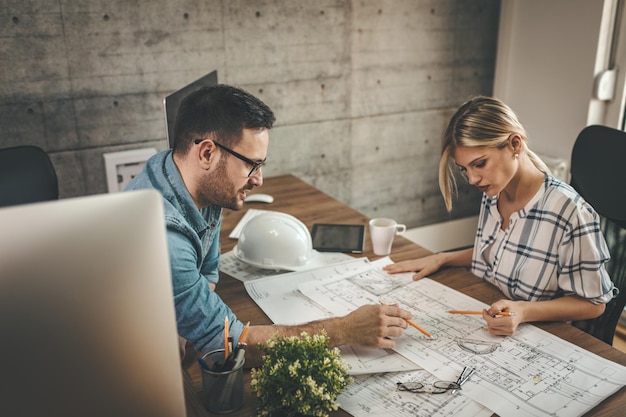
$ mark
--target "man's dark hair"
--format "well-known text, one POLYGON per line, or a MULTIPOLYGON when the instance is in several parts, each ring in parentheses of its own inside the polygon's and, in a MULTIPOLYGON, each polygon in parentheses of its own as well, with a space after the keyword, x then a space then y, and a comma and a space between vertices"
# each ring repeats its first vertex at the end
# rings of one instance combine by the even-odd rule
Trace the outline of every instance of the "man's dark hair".
POLYGON ((215 133, 215 139, 220 143, 226 146, 232 147, 241 139, 244 128, 248 129, 265 128, 270 129, 275 121, 275 117, 271 109, 260 100, 242 89, 221 84, 214 86, 204 87, 186 96, 181 103, 176 116, 174 132, 175 141, 173 147, 174 152, 179 154, 186 153, 195 139, 205 138, 207 134, 215 133))

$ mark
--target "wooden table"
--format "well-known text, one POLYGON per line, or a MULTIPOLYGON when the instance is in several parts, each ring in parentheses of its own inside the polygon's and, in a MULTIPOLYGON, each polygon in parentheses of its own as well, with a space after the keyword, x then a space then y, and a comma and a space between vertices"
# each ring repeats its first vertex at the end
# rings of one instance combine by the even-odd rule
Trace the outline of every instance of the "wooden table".
MULTIPOLYGON (((222 253, 227 253, 237 242, 227 237, 248 208, 281 211, 295 216, 311 229, 313 223, 343 223, 367 225, 369 218, 295 177, 290 175, 265 179, 264 186, 254 191, 273 195, 275 199, 272 204, 252 203, 245 206, 243 210, 236 212, 225 210, 221 234, 222 253)), ((271 322, 261 309, 248 296, 243 283, 222 273, 217 292, 243 323, 249 320, 254 324, 270 324, 271 322)), ((503 297, 502 293, 495 287, 476 277, 466 270, 459 268, 443 269, 431 277, 437 281, 488 304, 492 303, 503 297)), ((540 328, 605 358, 626 366, 626 354, 572 326, 562 322, 535 323, 540 328)), ((202 388, 201 375, 196 361, 192 359, 183 363, 185 389, 188 417, 201 416, 212 416, 203 407, 200 394, 202 388)), ((623 388, 590 411, 586 416, 624 416, 626 408, 626 387, 623 388)), ((432 253, 427 250, 398 235, 394 241, 391 257, 394 261, 398 261, 422 257, 432 253)), ((250 374, 247 370, 244 374, 245 394, 245 403, 242 409, 229 415, 234 417, 255 416, 256 400, 250 386, 250 374)), ((380 258, 373 254, 368 232, 367 232, 364 252, 361 256, 365 256, 372 260, 380 258)), ((351 416, 341 409, 330 414, 334 416, 351 416)))

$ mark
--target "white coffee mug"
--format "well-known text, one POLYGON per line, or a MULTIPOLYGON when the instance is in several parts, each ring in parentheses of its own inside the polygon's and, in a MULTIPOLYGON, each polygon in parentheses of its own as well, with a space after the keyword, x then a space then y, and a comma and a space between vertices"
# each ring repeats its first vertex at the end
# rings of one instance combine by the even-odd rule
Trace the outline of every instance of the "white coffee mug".
POLYGON ((369 228, 374 254, 379 255, 390 255, 394 237, 403 233, 407 230, 405 224, 398 224, 395 220, 387 218, 375 218, 369 221, 369 228))

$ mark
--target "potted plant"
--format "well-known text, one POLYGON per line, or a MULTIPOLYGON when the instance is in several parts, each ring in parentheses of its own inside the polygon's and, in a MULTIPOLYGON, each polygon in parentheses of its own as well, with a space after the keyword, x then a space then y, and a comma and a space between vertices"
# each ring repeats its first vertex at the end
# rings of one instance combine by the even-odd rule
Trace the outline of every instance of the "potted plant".
POLYGON ((258 398, 257 407, 258 416, 263 417, 289 416, 310 416, 323 417, 328 416, 330 411, 338 409, 337 397, 353 379, 348 374, 348 366, 340 356, 339 349, 330 347, 329 339, 325 332, 311 336, 304 332, 299 336, 283 337, 275 336, 259 348, 263 353, 261 366, 251 370, 251 385, 258 398))

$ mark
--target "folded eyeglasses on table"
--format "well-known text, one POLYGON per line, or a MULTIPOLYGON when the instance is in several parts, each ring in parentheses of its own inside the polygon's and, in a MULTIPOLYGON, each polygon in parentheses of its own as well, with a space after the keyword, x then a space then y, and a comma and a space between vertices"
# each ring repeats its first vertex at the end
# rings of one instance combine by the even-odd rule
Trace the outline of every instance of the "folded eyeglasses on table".
POLYGON ((397 390, 402 391, 406 391, 414 393, 418 393, 441 394, 449 391, 453 394, 460 390, 462 385, 469 379, 474 372, 475 368, 464 367, 459 377, 455 382, 451 381, 435 381, 434 383, 430 384, 419 382, 405 382, 407 383, 399 382, 397 384, 397 390))

